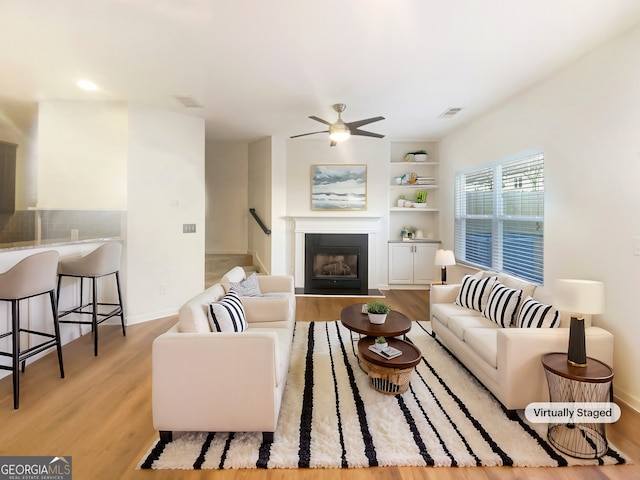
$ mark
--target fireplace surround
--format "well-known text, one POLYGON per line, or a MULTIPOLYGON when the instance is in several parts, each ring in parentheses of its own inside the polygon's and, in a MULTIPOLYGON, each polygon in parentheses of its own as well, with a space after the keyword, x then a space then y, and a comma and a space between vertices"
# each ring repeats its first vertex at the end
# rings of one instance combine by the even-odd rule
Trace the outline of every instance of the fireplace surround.
POLYGON ((292 255, 296 292, 304 293, 307 274, 305 270, 306 244, 306 235, 311 233, 320 234, 361 234, 367 237, 367 260, 363 260, 367 268, 367 280, 361 286, 362 291, 372 292, 379 288, 380 280, 378 276, 380 271, 377 264, 379 253, 384 250, 384 246, 378 245, 381 240, 381 217, 368 216, 342 215, 321 215, 313 216, 288 217, 290 231, 293 235, 293 250, 292 255))

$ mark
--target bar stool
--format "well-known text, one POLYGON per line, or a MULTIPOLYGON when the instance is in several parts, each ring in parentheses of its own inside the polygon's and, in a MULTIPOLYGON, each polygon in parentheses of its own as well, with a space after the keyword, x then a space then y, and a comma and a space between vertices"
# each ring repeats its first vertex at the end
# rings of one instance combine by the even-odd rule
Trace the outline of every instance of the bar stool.
POLYGON ((87 255, 77 258, 62 259, 58 265, 58 278, 57 293, 59 299, 61 284, 63 277, 72 277, 80 279, 80 305, 63 311, 58 310, 58 315, 61 323, 80 324, 91 324, 94 338, 94 355, 98 356, 98 325, 115 316, 120 316, 123 336, 126 335, 121 291, 119 277, 119 270, 122 246, 117 242, 109 242, 98 247, 87 255), (115 275, 118 299, 118 303, 98 302, 97 279, 109 275, 115 275), (83 285, 85 277, 92 280, 92 289, 89 301, 84 304, 83 285), (91 315, 91 321, 73 320, 62 320, 62 318, 70 314, 78 314, 91 315), (106 312, 102 312, 98 308, 102 306, 116 307, 106 312))
POLYGON ((1 339, 12 335, 12 352, 0 352, 0 355, 12 358, 12 366, 0 365, 0 369, 12 371, 13 383, 14 409, 19 409, 19 365, 22 361, 22 373, 25 369, 26 359, 53 347, 57 348, 58 359, 61 378, 64 378, 64 374, 57 307, 55 292, 56 282, 56 274, 59 252, 51 250, 31 255, 18 262, 15 266, 0 275, 0 300, 11 302, 11 312, 12 326, 11 331, 0 335, 1 339), (54 326, 54 334, 20 327, 20 301, 25 299, 49 293, 54 326), (47 338, 46 341, 22 350, 20 343, 21 332, 47 338))

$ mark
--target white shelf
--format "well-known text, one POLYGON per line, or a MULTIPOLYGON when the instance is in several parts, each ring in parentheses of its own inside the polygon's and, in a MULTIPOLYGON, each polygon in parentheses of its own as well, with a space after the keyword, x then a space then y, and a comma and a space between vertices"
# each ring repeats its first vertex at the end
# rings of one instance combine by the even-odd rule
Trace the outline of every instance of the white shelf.
POLYGON ((425 161, 427 162, 418 162, 412 161, 414 162, 400 161, 391 161, 390 164, 392 166, 404 165, 407 166, 438 166, 440 162, 425 161))
POLYGON ((423 208, 403 207, 391 207, 389 210, 393 212, 401 212, 399 211, 412 213, 431 212, 438 212, 439 210, 440 209, 432 208, 423 208))
POLYGON ((407 188, 414 189, 419 189, 423 190, 430 189, 436 189, 440 186, 431 184, 427 185, 404 184, 392 184, 389 186, 393 189, 403 189, 407 188))

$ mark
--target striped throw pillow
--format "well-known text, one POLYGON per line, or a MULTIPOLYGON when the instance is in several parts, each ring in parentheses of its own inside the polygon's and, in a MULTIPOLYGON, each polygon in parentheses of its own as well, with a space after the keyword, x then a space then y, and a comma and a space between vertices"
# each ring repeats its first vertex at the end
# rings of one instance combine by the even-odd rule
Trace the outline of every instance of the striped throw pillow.
POLYGON ((543 304, 535 300, 528 295, 523 304, 518 317, 517 326, 521 328, 554 328, 559 326, 559 313, 553 306, 543 304))
POLYGON ((476 310, 482 312, 486 303, 490 291, 492 287, 497 280, 497 277, 490 277, 479 279, 471 275, 465 275, 462 281, 460 290, 455 301, 457 305, 476 310))
POLYGON ((209 323, 213 332, 244 332, 247 328, 247 322, 244 308, 239 296, 235 291, 230 291, 218 301, 211 303, 208 310, 209 323))
POLYGON ((483 316, 493 321, 502 327, 509 327, 514 320, 514 315, 522 296, 522 290, 508 288, 499 282, 496 282, 491 291, 485 308, 483 311, 483 316))

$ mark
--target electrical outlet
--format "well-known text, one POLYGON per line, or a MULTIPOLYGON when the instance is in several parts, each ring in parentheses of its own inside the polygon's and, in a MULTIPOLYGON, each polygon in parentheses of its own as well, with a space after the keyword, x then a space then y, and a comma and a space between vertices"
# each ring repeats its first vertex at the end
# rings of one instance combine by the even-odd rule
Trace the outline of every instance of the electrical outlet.
POLYGON ((183 224, 183 233, 196 233, 196 224, 183 224))
POLYGON ((640 256, 640 237, 634 237, 633 242, 633 254, 636 256, 640 256))
POLYGON ((168 286, 168 284, 164 282, 159 284, 159 293, 162 295, 166 294, 168 286))

